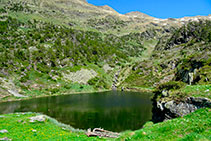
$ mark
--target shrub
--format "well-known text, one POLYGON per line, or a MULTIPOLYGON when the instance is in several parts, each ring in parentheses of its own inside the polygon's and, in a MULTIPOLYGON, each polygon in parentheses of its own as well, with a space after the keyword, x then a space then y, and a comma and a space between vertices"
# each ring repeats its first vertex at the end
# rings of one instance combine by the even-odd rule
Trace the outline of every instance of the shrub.
POLYGON ((90 79, 88 82, 89 85, 94 85, 92 86, 96 85, 99 80, 99 77, 95 77, 95 78, 90 79))
POLYGON ((157 88, 157 90, 161 91, 166 90, 174 90, 183 88, 186 84, 184 82, 178 81, 170 81, 159 85, 157 88))

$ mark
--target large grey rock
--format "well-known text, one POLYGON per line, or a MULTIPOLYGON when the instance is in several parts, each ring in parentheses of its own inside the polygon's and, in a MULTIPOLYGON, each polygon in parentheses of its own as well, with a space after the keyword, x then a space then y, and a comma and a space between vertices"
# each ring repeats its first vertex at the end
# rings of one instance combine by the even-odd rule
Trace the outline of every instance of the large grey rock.
POLYGON ((195 105, 181 102, 178 104, 173 101, 169 101, 171 102, 167 102, 165 105, 165 109, 166 108, 170 111, 172 111, 170 112, 178 117, 183 116, 195 111, 196 109, 197 111, 197 107, 195 105))
POLYGON ((193 97, 189 97, 188 99, 187 97, 187 102, 190 103, 191 103, 197 106, 198 107, 211 107, 211 100, 207 98, 197 97, 198 98, 193 97))
POLYGON ((186 115, 197 110, 198 109, 206 107, 211 107, 211 100, 207 98, 203 98, 199 97, 198 98, 192 97, 190 97, 185 100, 180 102, 172 100, 173 101, 165 101, 159 100, 161 101, 155 101, 154 104, 156 104, 153 108, 153 122, 158 122, 170 119, 177 117, 181 117, 186 115))
POLYGON ((40 122, 44 122, 46 119, 47 118, 43 115, 41 115, 37 116, 28 118, 31 120, 29 122, 33 123, 34 122, 38 122, 36 121, 40 122))

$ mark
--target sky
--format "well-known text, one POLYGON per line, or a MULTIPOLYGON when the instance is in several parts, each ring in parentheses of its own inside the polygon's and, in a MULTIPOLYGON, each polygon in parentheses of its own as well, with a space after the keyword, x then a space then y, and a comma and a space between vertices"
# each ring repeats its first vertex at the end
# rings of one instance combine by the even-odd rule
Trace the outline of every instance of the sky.
POLYGON ((86 1, 90 3, 99 6, 107 5, 111 7, 121 14, 123 14, 134 11, 138 11, 149 15, 158 18, 164 18, 162 19, 169 18, 179 18, 187 16, 194 16, 198 15, 205 16, 211 14, 211 0, 88 0, 86 1))

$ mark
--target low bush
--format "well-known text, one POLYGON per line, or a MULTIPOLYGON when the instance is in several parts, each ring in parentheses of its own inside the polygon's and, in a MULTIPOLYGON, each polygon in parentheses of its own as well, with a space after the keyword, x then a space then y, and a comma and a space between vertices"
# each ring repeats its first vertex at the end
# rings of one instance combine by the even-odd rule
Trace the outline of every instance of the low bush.
POLYGON ((183 88, 186 84, 184 82, 178 81, 170 81, 159 85, 157 88, 158 91, 169 90, 174 90, 183 88))

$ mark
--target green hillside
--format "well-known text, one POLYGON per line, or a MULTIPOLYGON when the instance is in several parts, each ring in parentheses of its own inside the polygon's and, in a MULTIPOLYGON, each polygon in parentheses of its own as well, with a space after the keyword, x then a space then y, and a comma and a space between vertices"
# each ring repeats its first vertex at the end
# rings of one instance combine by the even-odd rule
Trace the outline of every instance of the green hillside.
MULTIPOLYGON (((210 132, 211 82, 211 16, 206 16, 186 17, 179 19, 158 19, 139 12, 133 12, 125 14, 120 14, 108 6, 94 6, 82 0, 0 0, 0 102, 47 96, 105 91, 109 91, 113 89, 125 91, 150 91, 154 93, 153 99, 154 113, 164 117, 161 121, 179 117, 179 118, 157 124, 147 123, 144 128, 136 131, 129 131, 123 132, 117 140, 163 140, 167 139, 172 140, 210 140, 210 132), (196 110, 204 107, 208 108, 199 110, 183 118, 183 116, 196 110), (178 112, 173 108, 179 108, 178 112), (187 129, 183 131, 183 126, 187 129)), ((34 113, 29 113, 18 117, 14 114, 0 116, 0 131, 2 127, 10 129, 15 125, 19 128, 26 129, 24 134, 29 135, 30 139, 40 140, 43 136, 33 132, 42 129, 42 134, 53 133, 52 139, 56 140, 61 139, 72 139, 77 140, 79 136, 81 140, 97 140, 101 138, 89 138, 84 135, 84 131, 76 131, 68 126, 67 131, 60 128, 55 120, 49 119, 43 123, 23 125, 21 122, 27 120, 31 116, 38 115, 34 113)), ((12 139, 28 139, 26 138, 21 138, 19 133, 12 132, 8 137, 12 139)), ((0 132, 0 139, 4 136, 0 132)), ((51 139, 49 135, 45 139, 51 139)))

